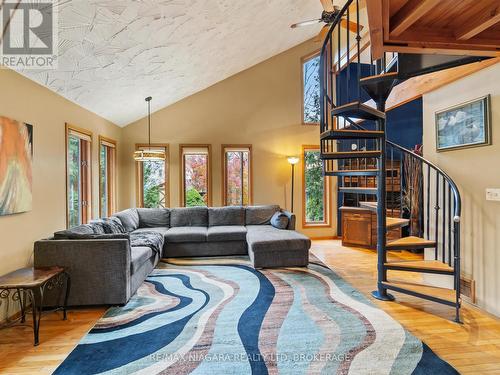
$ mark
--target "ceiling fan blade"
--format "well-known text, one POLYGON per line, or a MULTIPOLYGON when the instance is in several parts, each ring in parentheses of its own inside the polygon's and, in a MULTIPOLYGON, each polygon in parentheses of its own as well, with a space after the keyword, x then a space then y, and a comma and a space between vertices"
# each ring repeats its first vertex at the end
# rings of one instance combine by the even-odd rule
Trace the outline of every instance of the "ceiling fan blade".
MULTIPOLYGON (((340 23, 341 27, 345 28, 346 29, 348 28, 351 32, 355 33, 357 32, 358 24, 355 22, 351 21, 350 20, 348 24, 346 19, 342 19, 340 23)), ((364 27, 361 25, 359 25, 359 30, 361 31, 364 27)))
POLYGON ((314 39, 314 42, 320 42, 324 41, 328 32, 330 28, 330 26, 329 25, 325 25, 314 39))
POLYGON ((326 12, 334 12, 334 10, 335 10, 333 5, 332 0, 320 0, 321 4, 322 4, 323 8, 326 12))
POLYGON ((320 19, 316 19, 314 20, 310 20, 297 23, 291 25, 290 27, 293 28, 302 27, 320 23, 323 21, 320 19))

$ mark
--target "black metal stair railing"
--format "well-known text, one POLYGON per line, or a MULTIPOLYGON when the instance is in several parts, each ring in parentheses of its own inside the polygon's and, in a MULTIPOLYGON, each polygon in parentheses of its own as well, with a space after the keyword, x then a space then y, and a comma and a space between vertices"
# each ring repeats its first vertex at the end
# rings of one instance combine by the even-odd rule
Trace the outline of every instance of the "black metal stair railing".
POLYGON ((394 268, 387 267, 387 241, 386 216, 409 219, 409 226, 406 235, 428 241, 426 248, 433 248, 434 252, 425 253, 425 260, 432 259, 448 266, 442 269, 416 269, 411 271, 453 275, 454 301, 407 290, 395 290, 456 307, 456 321, 459 321, 460 295, 460 228, 461 200, 459 191, 454 181, 442 170, 419 154, 417 150, 409 150, 385 138, 385 101, 392 87, 400 81, 396 78, 380 90, 383 94, 376 96, 370 93, 362 83, 363 76, 385 76, 397 77, 398 65, 398 54, 384 52, 381 59, 373 60, 369 44, 360 45, 365 38, 360 35, 360 0, 348 0, 336 15, 321 49, 320 66, 320 142, 325 175, 340 177, 339 189, 354 194, 354 205, 359 206, 376 196, 378 239, 377 249, 378 257, 378 291, 373 293, 377 298, 388 300, 392 298, 387 292, 387 271, 394 268), (350 19, 358 23, 356 31, 340 27, 343 19, 348 26, 350 19), (378 112, 365 106, 371 97, 375 102, 378 112), (376 131, 364 126, 363 120, 374 121, 376 131), (339 151, 340 147, 348 144, 349 148, 339 151), (376 186, 367 182, 376 178, 376 186), (363 185, 368 189, 352 189, 363 185), (340 74, 345 74, 343 81, 338 78, 340 74))

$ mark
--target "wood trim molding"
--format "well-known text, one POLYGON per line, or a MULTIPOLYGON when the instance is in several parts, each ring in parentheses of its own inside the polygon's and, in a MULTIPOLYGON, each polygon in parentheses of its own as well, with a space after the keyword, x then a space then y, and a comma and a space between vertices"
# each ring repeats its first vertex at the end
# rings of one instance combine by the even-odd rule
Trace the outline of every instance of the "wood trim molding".
POLYGON ((108 176, 108 187, 112 186, 111 193, 107 198, 107 210, 108 216, 115 212, 116 208, 116 201, 117 193, 116 195, 117 167, 117 142, 113 139, 100 135, 98 137, 98 155, 99 185, 98 187, 99 193, 98 197, 99 217, 101 216, 102 208, 101 196, 102 194, 102 177, 100 167, 101 169, 101 147, 104 143, 108 143, 114 145, 113 153, 114 153, 113 159, 111 164, 109 158, 107 167, 108 171, 112 169, 112 176, 108 176))
POLYGON ((301 90, 301 124, 307 126, 314 125, 312 126, 317 125, 319 126, 319 122, 313 122, 309 123, 308 121, 306 124, 304 117, 304 64, 308 61, 320 55, 321 50, 319 49, 313 52, 308 54, 301 57, 300 62, 301 66, 300 68, 301 90))
POLYGON ((302 145, 301 160, 301 172, 302 184, 301 188, 302 204, 302 229, 325 228, 331 228, 332 208, 332 199, 330 179, 329 177, 324 177, 325 184, 324 193, 324 198, 325 205, 324 212, 326 217, 323 222, 315 223, 310 223, 306 222, 306 204, 305 187, 306 189, 305 180, 305 152, 308 150, 320 150, 320 145, 302 145))
MULTIPOLYGON (((166 207, 170 207, 170 145, 167 143, 135 143, 135 149, 136 151, 142 148, 150 146, 153 147, 161 147, 165 148, 165 156, 166 154, 165 163, 165 196, 166 194, 165 205, 166 207)), ((135 162, 135 172, 136 176, 135 179, 136 203, 138 207, 143 207, 144 203, 143 199, 142 176, 142 162, 135 162)))
POLYGON ((227 205, 227 185, 226 174, 227 166, 225 154, 225 150, 228 148, 244 148, 249 150, 249 205, 253 205, 253 159, 252 144, 221 144, 221 166, 222 170, 221 177, 222 178, 221 183, 222 188, 221 199, 222 204, 225 206, 227 205))
POLYGON ((183 150, 186 148, 207 148, 208 154, 208 167, 207 165, 208 174, 207 189, 208 187, 207 200, 207 206, 212 206, 212 148, 211 144, 179 144, 179 164, 180 166, 179 171, 180 177, 179 175, 180 187, 179 185, 180 193, 180 205, 185 208, 185 201, 184 188, 185 184, 184 167, 184 163, 183 150))
POLYGON ((66 219, 66 227, 69 228, 69 207, 68 196, 69 190, 68 167, 69 167, 68 160, 68 147, 69 135, 70 131, 72 131, 90 137, 90 141, 88 141, 88 185, 86 193, 87 197, 87 204, 85 212, 85 216, 88 220, 83 221, 88 221, 92 218, 93 196, 92 192, 93 190, 93 160, 92 156, 93 148, 93 133, 87 129, 72 125, 68 123, 65 123, 65 181, 66 189, 65 193, 66 219))

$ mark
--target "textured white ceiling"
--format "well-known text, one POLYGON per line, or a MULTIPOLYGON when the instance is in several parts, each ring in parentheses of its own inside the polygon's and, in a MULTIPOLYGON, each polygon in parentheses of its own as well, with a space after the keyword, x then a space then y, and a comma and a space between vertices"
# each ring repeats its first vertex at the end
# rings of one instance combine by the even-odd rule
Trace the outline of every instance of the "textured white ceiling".
POLYGON ((153 96, 152 111, 160 109, 296 45, 316 35, 320 29, 321 24, 290 30, 290 23, 319 17, 322 10, 319 0, 95 0, 59 0, 59 54, 58 69, 49 71, 25 71, 21 73, 121 127, 145 116, 146 108, 144 97, 153 96))

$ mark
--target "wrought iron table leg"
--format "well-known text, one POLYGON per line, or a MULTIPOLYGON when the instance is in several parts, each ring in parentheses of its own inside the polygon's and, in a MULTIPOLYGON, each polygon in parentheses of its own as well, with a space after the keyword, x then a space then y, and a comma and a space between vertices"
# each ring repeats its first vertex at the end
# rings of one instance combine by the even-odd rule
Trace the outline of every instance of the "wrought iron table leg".
POLYGON ((66 272, 64 272, 64 274, 66 278, 66 286, 64 303, 63 310, 63 320, 67 320, 67 308, 69 295, 71 286, 71 282, 70 275, 66 272))
POLYGON ((23 323, 25 323, 25 314, 26 316, 25 307, 25 302, 24 298, 25 296, 25 292, 23 289, 19 289, 18 287, 17 292, 18 296, 20 305, 21 314, 21 318, 20 322, 23 323), (22 290, 22 295, 21 293, 22 290))
POLYGON ((37 319, 37 308, 36 297, 34 291, 30 288, 27 292, 30 298, 32 306, 33 323, 34 339, 34 346, 38 346, 39 342, 39 319, 37 319))

